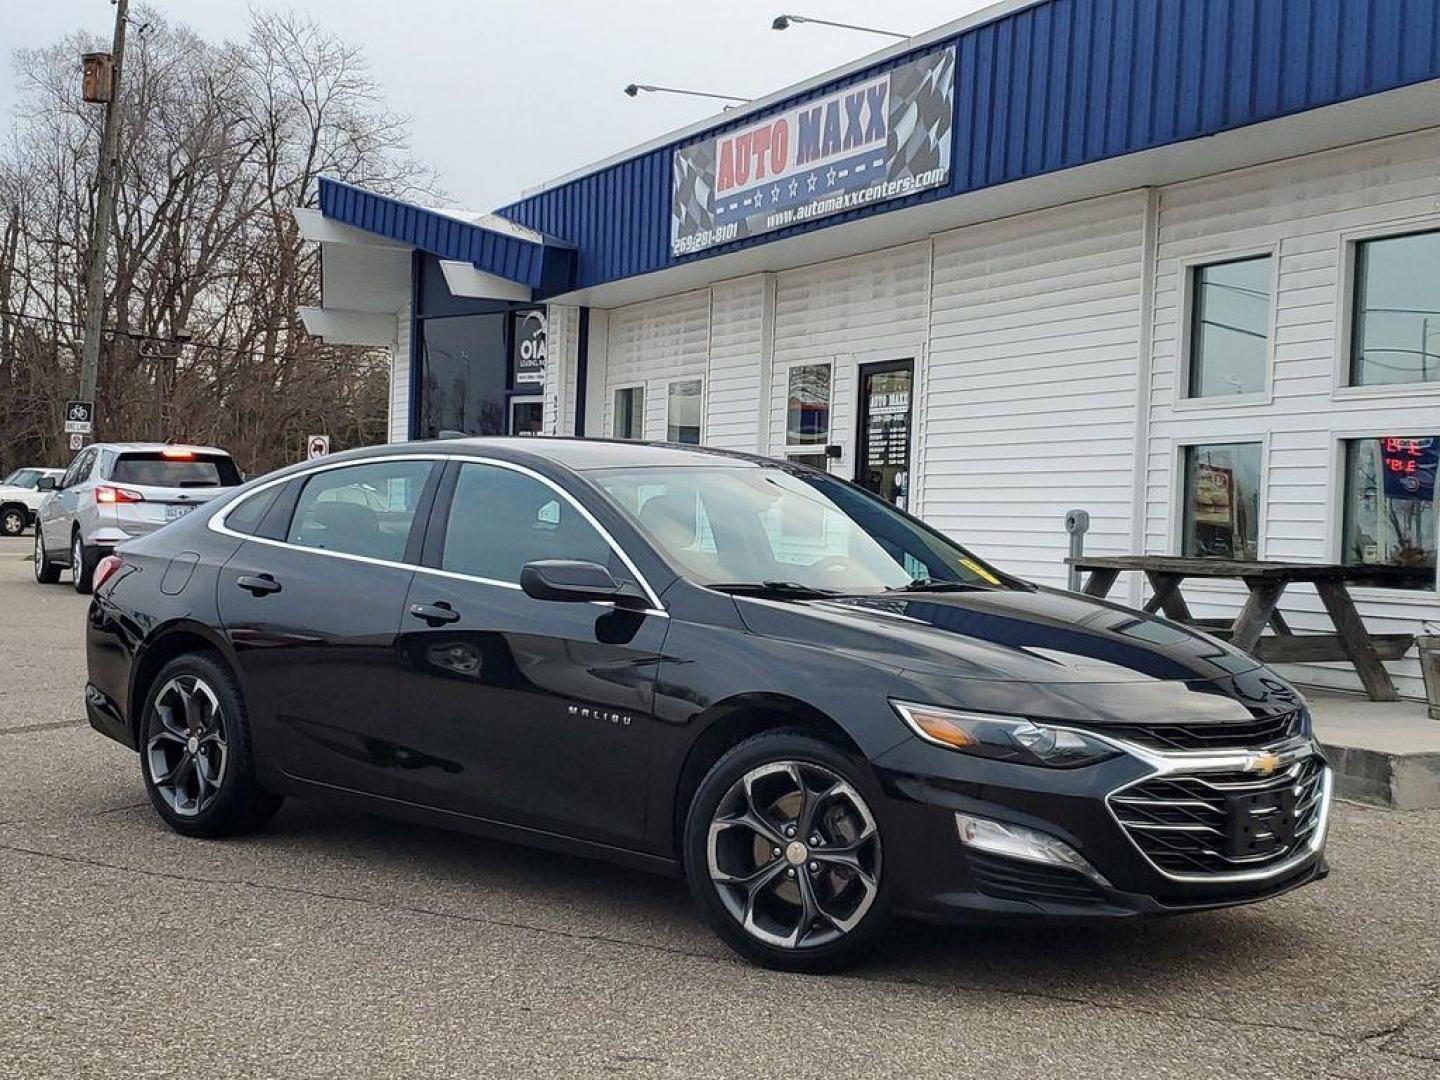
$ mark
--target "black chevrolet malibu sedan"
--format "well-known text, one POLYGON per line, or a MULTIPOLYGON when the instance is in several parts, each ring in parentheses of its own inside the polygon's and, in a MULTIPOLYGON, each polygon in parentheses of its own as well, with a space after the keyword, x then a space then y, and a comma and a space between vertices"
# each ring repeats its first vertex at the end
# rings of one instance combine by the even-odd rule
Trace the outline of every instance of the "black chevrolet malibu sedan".
POLYGON ((88 715, 94 727, 135 750, 154 809, 179 833, 210 838, 256 827, 289 795, 337 800, 358 808, 686 876, 698 906, 725 942, 758 963, 804 971, 851 963, 897 914, 942 920, 1109 919, 1211 908, 1269 898, 1322 877, 1331 777, 1297 692, 1252 659, 1210 636, 1152 615, 1017 580, 855 485, 790 464, 693 448, 565 439, 472 440, 379 447, 307 463, 262 478, 110 556, 97 570, 88 624, 88 715))

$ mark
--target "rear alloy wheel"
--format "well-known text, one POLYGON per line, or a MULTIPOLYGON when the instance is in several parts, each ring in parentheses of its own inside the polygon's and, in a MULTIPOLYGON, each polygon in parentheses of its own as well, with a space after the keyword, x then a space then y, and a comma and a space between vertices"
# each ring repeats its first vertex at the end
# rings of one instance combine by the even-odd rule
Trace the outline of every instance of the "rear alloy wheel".
POLYGON ((750 739, 717 763, 698 790, 687 827, 687 872, 693 892, 721 937, 744 956, 768 966, 797 971, 833 970, 857 961, 888 918, 888 890, 884 888, 881 831, 861 777, 863 771, 836 748, 807 735, 782 731, 750 739))
POLYGON ((37 521, 35 532, 34 555, 34 573, 36 581, 41 584, 54 584, 59 581, 60 568, 47 558, 42 531, 37 521))
POLYGON ((145 748, 150 779, 160 797, 176 816, 186 818, 195 817, 209 807, 219 793, 225 778, 228 755, 224 718, 216 693, 197 676, 186 674, 171 678, 158 691, 152 705, 157 721, 145 748))
POLYGON ((28 523, 28 516, 26 510, 21 506, 9 505, 0 510, 0 534, 7 536, 18 536, 22 534, 28 523))
POLYGON ((77 593, 86 594, 90 592, 92 588, 94 569, 94 560, 87 558, 86 551, 81 535, 77 529, 73 537, 71 555, 71 565, 73 585, 74 589, 77 593))
POLYGON ((262 791, 255 783, 249 745, 249 731, 239 690, 228 670, 209 654, 189 654, 170 662, 161 670, 146 701, 142 727, 141 758, 144 781, 154 807, 172 828, 187 835, 206 836, 230 835, 246 831, 264 822, 278 809, 282 799, 262 791))

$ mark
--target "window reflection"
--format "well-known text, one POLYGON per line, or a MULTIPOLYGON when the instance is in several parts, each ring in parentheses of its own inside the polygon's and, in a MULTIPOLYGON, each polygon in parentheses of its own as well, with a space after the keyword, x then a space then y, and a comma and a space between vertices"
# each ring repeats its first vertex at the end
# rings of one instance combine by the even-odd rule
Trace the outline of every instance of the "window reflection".
POLYGON ((667 407, 667 442, 699 445, 701 433, 703 385, 700 379, 673 382, 669 385, 667 407))
POLYGON ((1351 378, 1353 385, 1369 385, 1440 381, 1440 230, 1360 242, 1356 247, 1351 378))
POLYGON ((616 439, 644 439, 644 388, 636 386, 617 389, 614 395, 612 423, 612 434, 616 439))
POLYGON ((1375 569, 1370 584, 1430 589, 1436 584, 1436 474, 1440 448, 1440 435, 1423 436, 1393 436, 1349 441, 1346 445, 1346 475, 1342 562, 1375 569))
POLYGON ((442 431, 457 431, 477 435, 505 434, 507 366, 504 313, 423 319, 419 324, 421 341, 418 437, 434 438, 442 431))
POLYGON ((1189 393, 1192 398, 1257 393, 1265 389, 1271 319, 1272 257, 1264 256, 1197 267, 1193 272, 1192 317, 1189 393))
POLYGON ((807 446, 822 445, 829 442, 831 390, 831 364, 804 364, 790 368, 788 376, 786 446, 807 446))
POLYGON ((1262 455, 1260 443, 1233 443, 1190 446, 1185 449, 1184 528, 1182 553, 1186 556, 1225 558, 1248 561, 1258 559, 1258 521, 1262 455))

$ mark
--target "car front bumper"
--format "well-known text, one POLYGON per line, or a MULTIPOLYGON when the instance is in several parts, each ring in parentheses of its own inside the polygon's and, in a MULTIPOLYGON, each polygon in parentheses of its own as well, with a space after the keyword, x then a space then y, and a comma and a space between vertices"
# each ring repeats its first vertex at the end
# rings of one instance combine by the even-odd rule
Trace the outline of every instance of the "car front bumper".
POLYGON ((887 798, 886 868, 895 884, 897 908, 905 914, 942 921, 1099 920, 1210 909, 1250 903, 1276 896, 1327 876, 1324 845, 1331 802, 1331 776, 1317 745, 1307 737, 1285 744, 1285 768, 1246 782, 1257 752, 1239 749, 1209 754, 1165 754, 1141 748, 1087 768, 1060 770, 988 761, 911 740, 889 751, 874 763, 887 798), (1244 832, 1249 812, 1234 810, 1251 790, 1266 792, 1291 787, 1290 770, 1296 787, 1312 779, 1306 831, 1268 857, 1235 855, 1231 827, 1244 832), (964 842, 958 815, 1054 839, 1080 857, 1071 864, 1017 857, 964 842), (1157 820, 1186 823, 1139 828, 1114 796, 1152 791, 1154 784, 1186 794, 1178 784, 1204 784, 1206 806, 1165 808, 1157 820))

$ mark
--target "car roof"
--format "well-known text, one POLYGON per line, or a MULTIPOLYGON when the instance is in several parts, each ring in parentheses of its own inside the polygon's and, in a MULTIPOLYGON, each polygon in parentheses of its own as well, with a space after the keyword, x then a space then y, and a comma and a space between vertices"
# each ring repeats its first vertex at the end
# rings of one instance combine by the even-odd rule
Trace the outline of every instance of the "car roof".
POLYGON ((219 448, 205 445, 156 442, 109 442, 96 444, 99 448, 120 453, 139 452, 186 451, 229 456, 228 452, 219 448))
POLYGON ((630 467, 692 467, 722 464, 755 466, 770 463, 765 459, 751 455, 686 444, 548 436, 527 436, 521 437, 483 436, 426 441, 389 447, 393 450, 407 449, 459 454, 474 453, 495 453, 514 460, 540 458, 575 472, 630 467))

